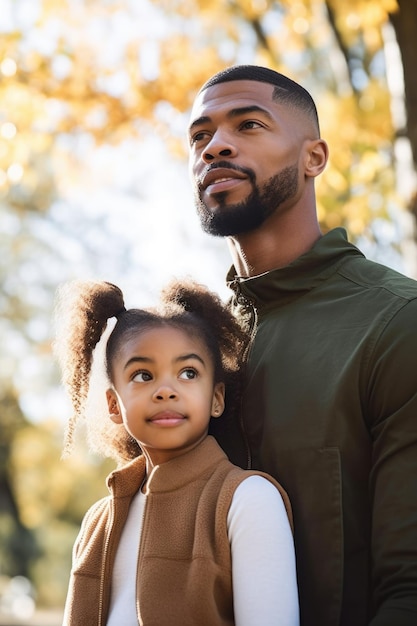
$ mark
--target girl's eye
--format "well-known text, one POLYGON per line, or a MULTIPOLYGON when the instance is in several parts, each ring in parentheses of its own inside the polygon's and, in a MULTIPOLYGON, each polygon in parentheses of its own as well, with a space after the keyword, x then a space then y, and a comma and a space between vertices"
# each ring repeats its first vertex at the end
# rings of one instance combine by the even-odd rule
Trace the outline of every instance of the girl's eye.
POLYGON ((147 382, 153 379, 150 373, 146 371, 142 370, 137 372, 136 372, 132 378, 132 381, 137 382, 147 382))
POLYGON ((198 374, 198 372, 193 368, 187 368, 181 372, 180 377, 182 379, 190 380, 196 378, 198 374))

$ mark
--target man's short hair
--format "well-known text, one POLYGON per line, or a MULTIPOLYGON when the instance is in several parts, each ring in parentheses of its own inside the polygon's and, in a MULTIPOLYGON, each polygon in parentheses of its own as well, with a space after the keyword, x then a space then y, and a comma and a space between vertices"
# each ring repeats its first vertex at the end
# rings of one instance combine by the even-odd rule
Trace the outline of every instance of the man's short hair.
POLYGON ((199 92, 200 93, 208 88, 220 83, 239 80, 249 80, 271 84, 274 88, 272 98, 277 101, 292 105, 304 111, 314 122, 319 132, 319 122, 317 110, 314 100, 308 91, 299 84, 286 76, 269 68, 255 65, 235 65, 220 71, 210 78, 206 82, 201 88, 199 92))

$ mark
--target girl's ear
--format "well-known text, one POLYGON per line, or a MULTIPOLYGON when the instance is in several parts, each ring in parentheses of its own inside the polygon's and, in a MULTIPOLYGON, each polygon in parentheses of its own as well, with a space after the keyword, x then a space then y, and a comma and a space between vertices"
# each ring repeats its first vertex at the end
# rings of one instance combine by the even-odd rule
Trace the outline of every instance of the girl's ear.
POLYGON ((214 387, 212 403, 211 412, 211 416, 215 418, 221 416, 224 410, 225 404, 225 387, 224 383, 216 383, 214 387))
POLYGON ((121 413, 117 396, 114 390, 110 388, 106 392, 106 396, 109 412, 109 416, 112 421, 117 424, 123 423, 123 421, 121 413))

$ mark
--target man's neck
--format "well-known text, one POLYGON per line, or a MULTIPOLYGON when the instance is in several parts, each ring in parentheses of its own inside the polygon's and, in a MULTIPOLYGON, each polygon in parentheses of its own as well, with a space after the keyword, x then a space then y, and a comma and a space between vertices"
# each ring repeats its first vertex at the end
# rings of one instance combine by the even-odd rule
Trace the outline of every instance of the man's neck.
POLYGON ((278 269, 286 266, 311 249, 316 242, 322 235, 318 223, 314 220, 311 224, 304 223, 302 228, 279 228, 273 229, 263 228, 228 239, 229 248, 234 266, 238 275, 242 277, 253 277, 274 269, 278 269))

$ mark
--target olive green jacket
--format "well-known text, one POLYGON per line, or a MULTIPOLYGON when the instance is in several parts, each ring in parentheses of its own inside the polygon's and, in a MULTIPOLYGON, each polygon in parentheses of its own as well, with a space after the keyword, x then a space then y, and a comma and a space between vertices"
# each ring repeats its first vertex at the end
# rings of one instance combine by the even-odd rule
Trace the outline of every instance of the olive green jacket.
MULTIPOLYGON (((252 457, 252 466, 272 474, 288 492, 293 507, 302 626, 415 626, 417 622, 417 282, 364 258, 363 254, 347 241, 343 229, 335 229, 320 239, 310 251, 286 267, 249 279, 236 279, 233 267, 227 276, 234 295, 232 304, 237 316, 245 316, 258 330, 251 350, 242 421, 252 457)), ((246 467, 246 445, 235 432, 230 441, 221 442, 232 461, 246 467)))

